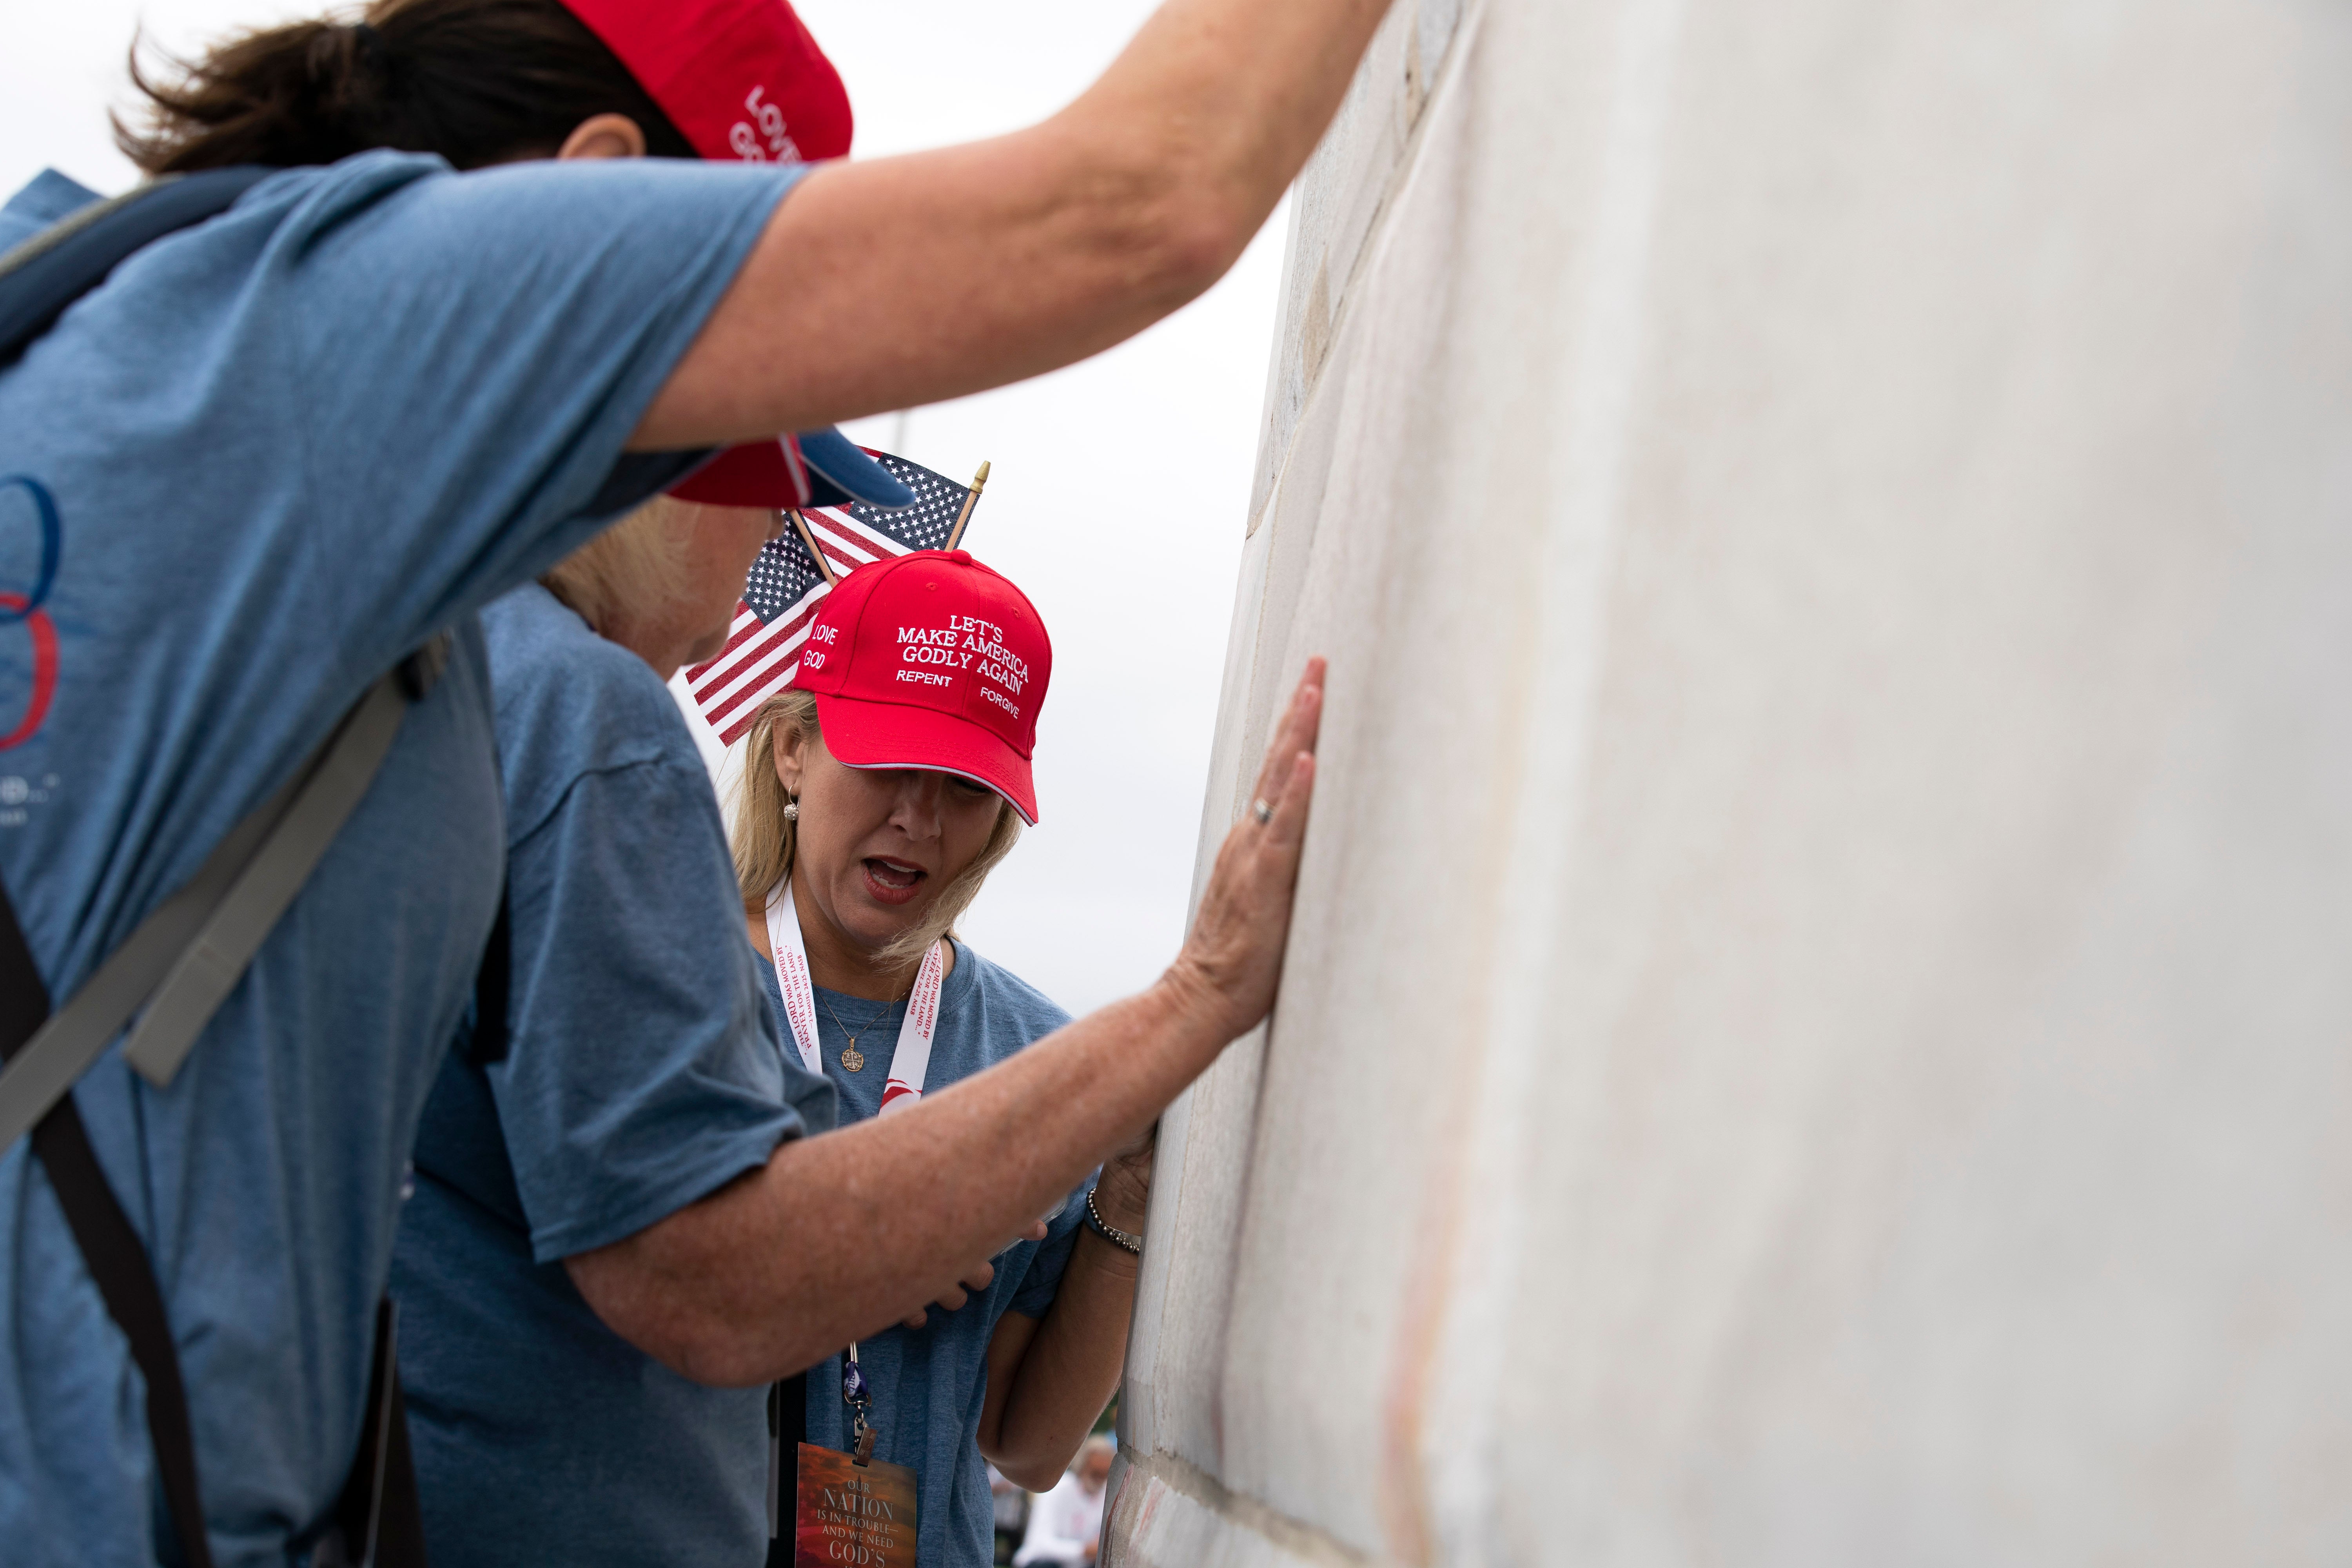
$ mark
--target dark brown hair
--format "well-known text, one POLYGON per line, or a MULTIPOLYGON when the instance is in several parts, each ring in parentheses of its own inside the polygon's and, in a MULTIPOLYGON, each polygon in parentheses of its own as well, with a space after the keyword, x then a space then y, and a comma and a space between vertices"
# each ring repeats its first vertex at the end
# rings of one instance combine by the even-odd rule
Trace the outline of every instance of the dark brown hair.
POLYGON ((173 79, 159 80, 142 69, 133 43, 131 79, 150 101, 140 126, 115 120, 116 140, 129 158, 152 174, 239 164, 320 165, 375 147, 438 153, 460 170, 556 152, 572 129, 595 114, 616 111, 638 123, 654 155, 694 157, 695 150, 612 52, 557 0, 374 0, 357 23, 309 20, 234 36, 194 60, 169 60, 173 79))

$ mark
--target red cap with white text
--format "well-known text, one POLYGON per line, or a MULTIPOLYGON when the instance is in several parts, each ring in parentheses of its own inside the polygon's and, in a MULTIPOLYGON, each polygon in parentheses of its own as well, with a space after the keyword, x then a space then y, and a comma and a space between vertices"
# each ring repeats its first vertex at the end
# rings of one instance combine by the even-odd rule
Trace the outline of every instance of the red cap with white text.
POLYGON ((761 163, 807 163, 845 156, 849 151, 854 125, 847 92, 837 72, 785 0, 562 0, 569 9, 606 45, 704 159, 761 163))
MULTIPOLYGON (((854 122, 846 89, 836 70, 785 0, 562 0, 567 8, 607 47, 703 159, 796 164, 842 157, 850 151, 854 122)), ((783 508, 825 503, 811 489, 801 453, 791 436, 728 447, 670 491, 681 500, 729 506, 783 508)))
POLYGON ((1050 677, 1051 647, 1044 624, 1026 596, 1008 580, 960 550, 918 552, 867 564, 843 578, 821 602, 800 655, 793 687, 814 693, 825 746, 839 762, 861 768, 919 768, 954 773, 984 784, 1007 799, 1033 826, 1038 816, 1031 765, 1037 717, 1050 677))

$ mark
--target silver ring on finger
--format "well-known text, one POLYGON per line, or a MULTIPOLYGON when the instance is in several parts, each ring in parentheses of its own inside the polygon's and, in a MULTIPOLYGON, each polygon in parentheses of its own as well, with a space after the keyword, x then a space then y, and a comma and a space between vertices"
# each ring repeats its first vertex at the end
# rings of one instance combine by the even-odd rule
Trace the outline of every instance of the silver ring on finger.
POLYGON ((1261 796, 1253 801, 1249 810, 1259 826, 1264 826, 1270 824, 1275 813, 1274 805, 1261 796))

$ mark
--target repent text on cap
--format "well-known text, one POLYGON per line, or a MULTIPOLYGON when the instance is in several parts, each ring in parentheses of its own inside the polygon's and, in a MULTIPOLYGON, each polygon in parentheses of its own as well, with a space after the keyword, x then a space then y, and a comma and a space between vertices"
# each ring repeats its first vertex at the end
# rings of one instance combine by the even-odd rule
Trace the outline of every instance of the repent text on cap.
POLYGON ((1037 717, 1050 678, 1051 647, 1043 621, 1020 588, 959 550, 917 552, 862 566, 843 578, 820 603, 791 685, 814 693, 825 746, 837 759, 853 767, 930 769, 954 773, 984 784, 1011 802, 1031 826, 1038 820, 1031 764, 1037 717))

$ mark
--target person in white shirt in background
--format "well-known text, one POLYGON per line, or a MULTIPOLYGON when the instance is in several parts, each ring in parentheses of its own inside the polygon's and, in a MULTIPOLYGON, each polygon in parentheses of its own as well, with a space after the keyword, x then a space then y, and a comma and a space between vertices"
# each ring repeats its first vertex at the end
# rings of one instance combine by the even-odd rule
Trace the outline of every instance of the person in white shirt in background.
POLYGON ((1030 1564, 1089 1564, 1096 1561, 1107 1497, 1107 1484, 1116 1449, 1112 1438, 1099 1434, 1088 1438, 1071 1470, 1066 1471, 1053 1489, 1033 1501, 1024 1541, 1013 1560, 1016 1568, 1026 1568, 1030 1564))
POLYGON ((987 1473, 992 1493, 994 1520, 995 1550, 992 1561, 1000 1564, 1009 1564, 1024 1534, 1032 1500, 1031 1494, 1003 1476, 993 1464, 989 1464, 987 1473))

